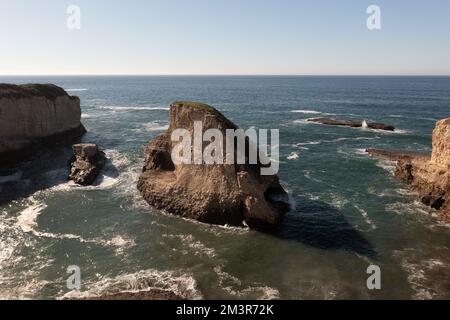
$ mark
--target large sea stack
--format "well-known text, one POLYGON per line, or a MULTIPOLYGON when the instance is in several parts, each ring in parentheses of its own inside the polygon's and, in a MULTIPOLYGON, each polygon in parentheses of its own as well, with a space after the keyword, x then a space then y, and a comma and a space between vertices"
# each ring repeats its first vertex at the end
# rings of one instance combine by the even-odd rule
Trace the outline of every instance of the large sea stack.
POLYGON ((55 143, 74 140, 86 132, 80 121, 81 117, 80 101, 78 97, 70 96, 62 88, 49 84, 34 84, 22 85, 0 84, 0 164, 12 163, 29 153, 33 147, 42 143, 55 143))
MULTIPOLYGON (((245 223, 252 228, 268 231, 278 224, 284 213, 288 210, 287 199, 287 194, 280 184, 277 174, 267 175, 261 175, 261 163, 252 165, 226 164, 187 164, 175 165, 171 158, 173 144, 171 140, 171 134, 176 129, 186 129, 193 135, 195 120, 202 122, 203 132, 208 129, 219 129, 225 138, 227 129, 239 128, 214 108, 205 104, 189 102, 175 102, 170 107, 170 124, 168 130, 154 139, 145 149, 145 165, 138 182, 138 188, 147 202, 158 209, 177 215, 207 223, 225 225, 241 226, 245 223)), ((247 151, 250 145, 247 138, 247 151)))
POLYGON ((419 193, 422 202, 431 207, 441 212, 443 218, 447 220, 450 219, 450 118, 438 121, 433 132, 433 147, 431 156, 422 154, 416 154, 409 152, 390 151, 371 149, 367 151, 374 156, 397 161, 395 173, 396 177, 402 181, 410 185, 412 189, 419 193))

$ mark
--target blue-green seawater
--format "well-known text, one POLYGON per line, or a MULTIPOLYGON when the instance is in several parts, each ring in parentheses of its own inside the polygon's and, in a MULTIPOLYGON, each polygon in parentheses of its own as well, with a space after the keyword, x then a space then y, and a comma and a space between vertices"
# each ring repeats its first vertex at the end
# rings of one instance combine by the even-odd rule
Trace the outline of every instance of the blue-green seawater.
POLYGON ((436 120, 450 116, 450 77, 219 77, 157 76, 125 77, 1 77, 0 82, 16 83, 43 82, 55 83, 81 98, 83 123, 89 132, 81 140, 99 144, 112 161, 94 187, 76 187, 66 181, 66 162, 71 150, 66 147, 48 150, 0 176, 0 191, 4 198, 15 198, 0 205, 0 298, 50 299, 95 294, 106 294, 124 290, 146 290, 153 287, 173 290, 189 298, 224 299, 430 299, 450 298, 450 226, 438 219, 438 214, 419 202, 415 194, 392 176, 392 163, 369 158, 363 150, 370 147, 422 151, 431 151, 431 136, 436 120), (136 189, 136 182, 143 165, 143 146, 167 127, 169 103, 176 100, 191 100, 209 103, 243 128, 280 129, 280 178, 295 203, 295 209, 288 213, 276 234, 268 235, 249 230, 205 225, 165 214, 151 208, 142 200, 136 189), (394 125, 398 129, 393 132, 334 127, 306 123, 305 119, 320 116, 368 120, 394 125), (67 267, 77 265, 81 271, 81 293, 67 289, 67 267), (368 290, 366 269, 373 264, 381 267, 381 290, 368 290))

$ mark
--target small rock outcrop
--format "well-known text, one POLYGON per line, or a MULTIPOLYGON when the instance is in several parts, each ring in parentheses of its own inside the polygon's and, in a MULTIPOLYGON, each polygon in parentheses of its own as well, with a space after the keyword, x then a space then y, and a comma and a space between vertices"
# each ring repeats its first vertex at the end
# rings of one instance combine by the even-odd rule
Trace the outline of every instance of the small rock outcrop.
POLYGON ((106 161, 106 157, 104 152, 100 151, 97 145, 93 144, 76 144, 72 146, 74 154, 69 162, 70 169, 69 180, 73 180, 77 184, 85 186, 88 185, 92 185, 99 174, 101 170, 104 166, 106 161))
POLYGON ((227 129, 237 129, 237 126, 212 107, 205 104, 189 102, 177 102, 170 105, 170 124, 168 130, 154 139, 145 149, 145 165, 138 182, 138 188, 147 202, 155 208, 177 215, 207 223, 225 225, 242 226, 244 222, 252 228, 268 231, 277 225, 285 212, 289 209, 287 194, 280 184, 277 174, 267 175, 260 175, 261 164, 202 164, 184 164, 176 165, 172 160, 172 147, 171 134, 176 129, 185 128, 193 135, 194 120, 202 122, 203 130, 212 129, 219 129, 225 138, 227 129))
POLYGON ((395 172, 395 176, 403 182, 408 184, 412 189, 418 193, 422 202, 436 210, 440 210, 444 219, 450 219, 450 118, 438 121, 433 133, 433 147, 431 155, 410 153, 412 152, 391 151, 371 149, 367 150, 370 155, 390 160, 397 161, 395 172))
POLYGON ((78 97, 70 96, 61 88, 50 84, 34 84, 22 85, 0 84, 0 163, 12 163, 24 157, 35 146, 42 143, 72 142, 86 132, 80 121, 81 117, 80 99, 78 97))
POLYGON ((363 120, 360 121, 356 120, 340 120, 329 118, 312 118, 314 119, 309 119, 306 121, 318 123, 326 125, 336 126, 357 127, 366 127, 372 129, 378 130, 393 131, 395 130, 395 127, 381 123, 369 122, 367 122, 363 120))

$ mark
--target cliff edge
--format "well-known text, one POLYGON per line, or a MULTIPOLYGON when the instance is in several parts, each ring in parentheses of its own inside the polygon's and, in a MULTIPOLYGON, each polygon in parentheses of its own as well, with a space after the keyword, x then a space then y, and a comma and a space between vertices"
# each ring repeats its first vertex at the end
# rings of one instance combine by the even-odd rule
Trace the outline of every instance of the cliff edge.
POLYGON ((81 123, 81 114, 80 101, 78 97, 70 96, 61 88, 51 84, 30 84, 22 85, 0 84, 0 164, 13 162, 21 158, 28 153, 33 146, 42 143, 53 143, 73 140, 85 133, 85 129, 81 123))

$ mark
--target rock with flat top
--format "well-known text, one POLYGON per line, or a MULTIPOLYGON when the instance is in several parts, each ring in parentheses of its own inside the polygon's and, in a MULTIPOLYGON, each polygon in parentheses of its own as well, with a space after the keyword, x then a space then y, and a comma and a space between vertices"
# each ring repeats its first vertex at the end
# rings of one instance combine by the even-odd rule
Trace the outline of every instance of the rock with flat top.
POLYGON ((78 97, 70 96, 61 88, 51 84, 28 84, 24 85, 0 84, 0 164, 13 164, 31 154, 43 144, 72 143, 87 131, 80 122, 81 116, 80 100, 78 97))
POLYGON ((357 128, 366 127, 371 129, 380 130, 390 131, 394 131, 395 129, 393 126, 384 124, 383 123, 369 122, 362 120, 341 120, 329 118, 314 118, 312 119, 308 119, 307 121, 326 125, 335 126, 341 126, 357 128))

